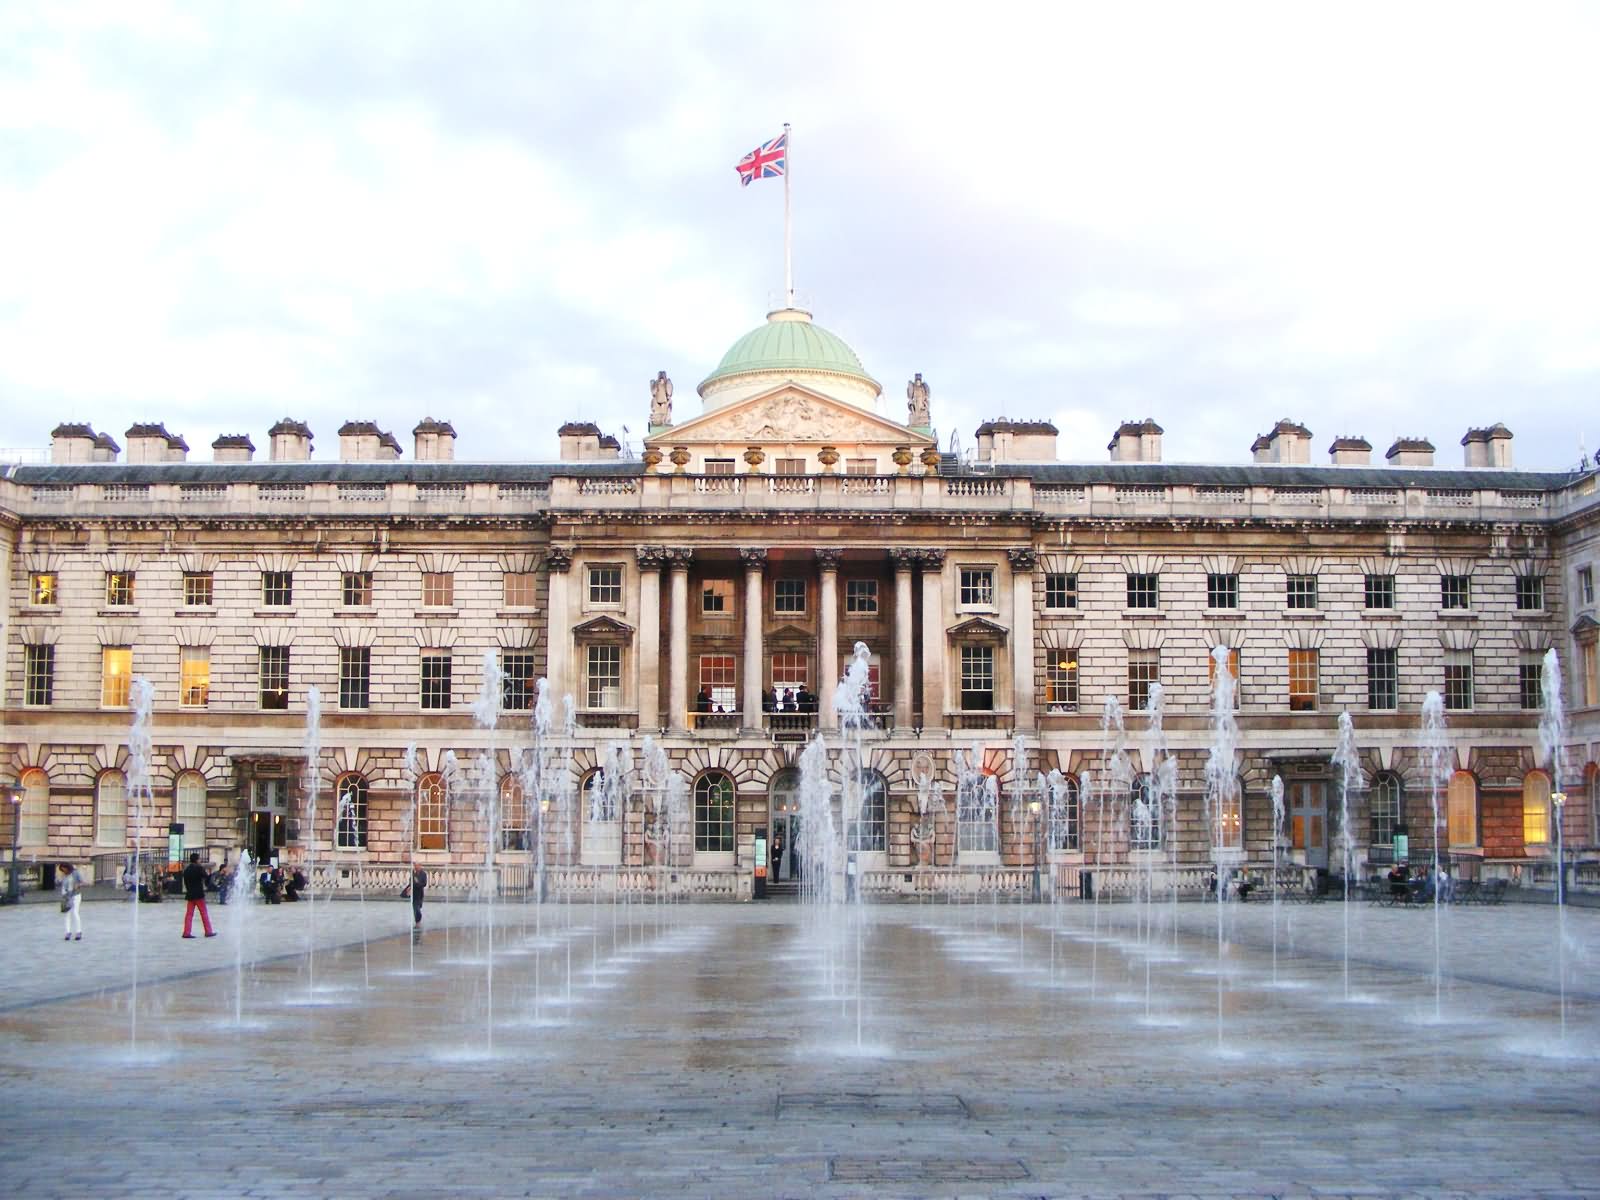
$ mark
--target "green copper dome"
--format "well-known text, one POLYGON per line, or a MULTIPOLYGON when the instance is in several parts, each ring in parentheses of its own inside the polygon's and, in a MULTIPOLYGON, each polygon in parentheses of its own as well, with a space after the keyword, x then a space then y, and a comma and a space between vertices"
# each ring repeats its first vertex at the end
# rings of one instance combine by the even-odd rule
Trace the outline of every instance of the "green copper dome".
POLYGON ((811 322, 809 313, 793 308, 770 312, 767 322, 738 339, 726 353, 715 370, 700 383, 698 390, 703 394, 708 385, 726 378, 753 373, 824 372, 846 376, 865 382, 876 392, 882 391, 880 385, 865 371, 858 356, 841 338, 811 322))

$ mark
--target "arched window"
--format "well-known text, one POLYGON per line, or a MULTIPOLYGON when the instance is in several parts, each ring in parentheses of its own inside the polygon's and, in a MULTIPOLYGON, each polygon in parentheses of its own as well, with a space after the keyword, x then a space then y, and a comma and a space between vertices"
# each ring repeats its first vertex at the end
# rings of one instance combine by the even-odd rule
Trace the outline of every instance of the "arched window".
POLYGON ((23 794, 20 817, 19 841, 21 845, 34 846, 44 846, 48 841, 49 806, 50 802, 48 778, 43 770, 31 769, 23 772, 20 782, 23 794))
POLYGON ((1243 850, 1243 783, 1237 776, 1231 776, 1222 787, 1220 794, 1212 797, 1213 810, 1210 815, 1212 824, 1211 833, 1213 847, 1220 850, 1243 850))
MULTIPOLYGON (((853 784, 859 787, 859 817, 849 823, 847 834, 849 849, 867 852, 884 851, 885 845, 887 782, 880 772, 870 769, 860 771, 859 779, 853 784)), ((846 812, 855 805, 856 797, 848 797, 846 812)))
POLYGON ((204 778, 199 772, 189 771, 181 774, 176 782, 174 801, 174 820, 183 825, 183 846, 185 851, 204 850, 206 843, 206 784, 204 778))
POLYGON ((1469 771, 1456 771, 1451 778, 1448 787, 1447 812, 1448 844, 1452 847, 1468 848, 1478 846, 1478 799, 1476 779, 1469 771))
POLYGON ((624 804, 620 790, 626 779, 610 779, 602 768, 586 773, 581 784, 583 824, 582 847, 582 861, 589 865, 615 865, 620 863, 621 847, 621 810, 624 804))
POLYGON ((438 773, 429 773, 419 779, 417 787, 416 816, 416 848, 423 850, 447 850, 447 791, 443 776, 438 773))
POLYGON ((787 768, 774 773, 769 784, 769 792, 772 802, 772 810, 774 814, 798 814, 800 810, 799 805, 800 776, 798 771, 792 768, 787 768))
POLYGON ((1050 790, 1048 846, 1052 850, 1078 850, 1080 843, 1080 788, 1078 780, 1072 776, 1064 776, 1059 787, 1050 790))
POLYGON ((1393 839, 1396 831, 1402 824, 1404 796, 1400 777, 1395 772, 1380 772, 1374 778, 1369 796, 1370 830, 1369 838, 1371 846, 1388 848, 1392 855, 1393 839))
POLYGON ((1138 851, 1160 850, 1162 846, 1162 814, 1151 776, 1147 774, 1141 774, 1136 778, 1130 791, 1129 804, 1129 827, 1130 849, 1138 851))
POLYGON ((1525 847, 1544 847, 1551 842, 1551 784, 1549 776, 1545 772, 1536 770, 1528 773, 1523 782, 1522 811, 1523 841, 1525 847))
POLYGON ((696 782, 694 788, 694 811, 695 851, 700 852, 730 852, 734 850, 734 783, 726 773, 714 771, 702 775, 696 782))
POLYGON ((523 783, 520 775, 513 771, 503 776, 500 785, 501 849, 523 851, 530 848, 530 831, 529 814, 523 783))
POLYGON ((95 807, 95 840, 97 845, 123 847, 128 841, 126 782, 123 772, 112 770, 103 773, 97 781, 95 807))
POLYGON ((340 777, 336 784, 336 847, 340 849, 365 849, 368 844, 368 783, 361 774, 351 773, 340 777))
POLYGON ((620 797, 615 786, 608 786, 603 769, 594 769, 585 774, 581 782, 582 810, 586 822, 613 822, 619 819, 620 797))

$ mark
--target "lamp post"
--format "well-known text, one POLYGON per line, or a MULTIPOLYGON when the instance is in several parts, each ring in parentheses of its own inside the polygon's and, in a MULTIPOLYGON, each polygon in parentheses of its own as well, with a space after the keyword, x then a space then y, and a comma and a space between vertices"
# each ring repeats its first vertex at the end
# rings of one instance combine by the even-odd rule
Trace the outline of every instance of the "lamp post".
POLYGON ((1032 885, 1033 899, 1037 902, 1042 899, 1040 866, 1041 850, 1040 841, 1042 805, 1040 800, 1035 799, 1029 802, 1029 809, 1033 823, 1033 876, 1032 885))
POLYGON ((21 895, 18 859, 18 846, 20 838, 20 809, 23 796, 20 790, 14 787, 8 790, 7 797, 10 803, 13 815, 11 845, 11 857, 5 903, 15 904, 20 902, 21 895))

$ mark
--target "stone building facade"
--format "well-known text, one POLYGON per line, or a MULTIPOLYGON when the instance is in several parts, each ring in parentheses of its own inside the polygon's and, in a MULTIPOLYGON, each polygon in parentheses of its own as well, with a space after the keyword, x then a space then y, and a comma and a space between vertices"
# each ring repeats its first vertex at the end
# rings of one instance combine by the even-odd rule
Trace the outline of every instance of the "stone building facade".
POLYGON ((591 423, 568 423, 554 464, 457 462, 451 425, 428 417, 415 427, 412 459, 372 420, 341 427, 338 462, 313 459, 311 429, 289 418, 270 429, 265 462, 245 434, 218 438, 206 463, 160 424, 133 425, 126 450, 85 424, 58 426, 49 465, 8 465, 0 474, 1 780, 11 786, 19 856, 114 865, 133 843, 164 846, 169 822, 214 860, 239 848, 314 861, 330 886, 418 859, 446 877, 493 860, 509 887, 544 863, 572 890, 615 887, 635 868, 670 866, 681 887, 711 896, 750 895, 757 830, 794 836, 796 756, 819 731, 840 763, 839 680, 864 645, 860 760, 871 795, 851 840, 863 885, 888 893, 974 878, 1075 892, 1085 869, 1109 885, 1146 860, 1198 876, 1214 863, 1272 863, 1341 870, 1338 715, 1350 712, 1364 776, 1347 816, 1360 870, 1388 861, 1397 827, 1424 853, 1438 841, 1464 873, 1539 878, 1554 854, 1552 774, 1536 748, 1544 654, 1558 652, 1570 725, 1560 779, 1564 849, 1582 862, 1599 847, 1600 682, 1596 670, 1600 503, 1594 470, 1517 470, 1503 425, 1466 433, 1461 469, 1436 465, 1427 439, 1399 439, 1379 466, 1361 437, 1333 439, 1327 465, 1312 465, 1311 430, 1285 419, 1230 467, 1165 463, 1155 421, 1125 422, 1097 465, 1045 422, 987 421, 968 462, 938 451, 928 384, 913 377, 903 421, 884 416, 880 387, 845 343, 796 310, 781 310, 739 341, 700 387, 701 411, 675 421, 666 373, 651 381, 650 433, 637 460, 591 423), (1206 788, 1214 676, 1224 660, 1237 681, 1237 791, 1206 788), (640 780, 647 739, 685 783, 685 810, 665 843, 649 835, 659 801, 640 780), (1152 766, 1171 753, 1177 791, 1152 828, 1129 819, 1152 766), (138 678, 151 685, 149 779, 128 749, 138 678), (1437 788, 1419 714, 1430 690, 1447 701, 1437 788), (632 767, 615 803, 582 791, 618 745, 632 767), (1108 700, 1125 710, 1127 771, 1109 770, 1108 700), (1164 751, 1151 736, 1150 694, 1161 695, 1164 751), (1274 819, 1272 779, 1284 782, 1284 820, 1274 819), (541 679, 553 713, 536 730, 541 679))

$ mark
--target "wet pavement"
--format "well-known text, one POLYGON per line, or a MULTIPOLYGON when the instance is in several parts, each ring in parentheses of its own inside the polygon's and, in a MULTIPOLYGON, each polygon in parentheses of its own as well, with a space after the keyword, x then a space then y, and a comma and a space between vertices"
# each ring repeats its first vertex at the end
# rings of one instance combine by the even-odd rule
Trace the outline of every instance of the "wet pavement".
POLYGON ((1440 912, 1437 977, 1433 912, 1325 905, 879 906, 820 919, 799 905, 495 907, 429 903, 425 933, 413 939, 403 901, 214 908, 218 938, 181 941, 182 905, 85 904, 85 941, 63 943, 59 914, 44 905, 0 910, 0 1186, 10 1196, 450 1197, 587 1196, 1594 1195, 1600 1183, 1600 912, 1574 909, 1565 922, 1565 1034, 1555 912, 1530 906, 1440 912))

